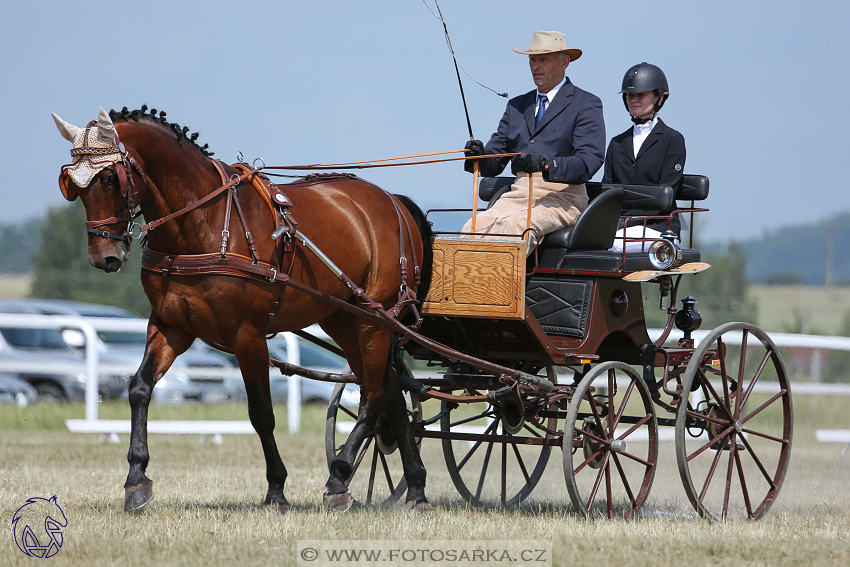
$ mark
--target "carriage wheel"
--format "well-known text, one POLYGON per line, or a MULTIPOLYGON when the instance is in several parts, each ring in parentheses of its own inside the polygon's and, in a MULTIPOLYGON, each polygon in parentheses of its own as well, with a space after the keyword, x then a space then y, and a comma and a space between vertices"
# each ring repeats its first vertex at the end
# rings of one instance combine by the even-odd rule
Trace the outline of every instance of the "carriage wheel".
POLYGON ((622 362, 613 361, 600 364, 584 377, 577 388, 570 403, 564 430, 563 461, 567 489, 576 512, 583 517, 607 516, 631 518, 647 498, 656 468, 658 448, 657 425, 654 407, 648 389, 641 376, 630 366, 622 362))
MULTIPOLYGON (((504 402, 493 405, 486 403, 461 404, 451 408, 447 402, 442 402, 441 431, 459 434, 470 433, 485 434, 489 439, 472 441, 453 439, 442 439, 442 445, 448 471, 457 490, 463 498, 475 504, 483 502, 497 503, 503 506, 513 506, 526 499, 538 483, 546 467, 551 451, 551 446, 524 444, 522 438, 555 439, 555 435, 543 431, 527 423, 519 413, 515 404, 504 402), (508 438, 516 438, 519 442, 515 443, 507 442, 508 438), (494 445, 498 445, 495 456, 494 445)), ((556 431, 557 417, 548 417, 543 424, 551 431, 556 431)), ((554 366, 548 368, 548 379, 555 381, 554 366)), ((469 390, 470 394, 477 395, 477 391, 469 390)))
POLYGON ((728 323, 713 330, 696 349, 686 369, 682 383, 684 392, 692 392, 690 399, 685 395, 679 403, 676 425, 676 452, 680 474, 690 501, 701 516, 714 520, 761 518, 775 501, 785 476, 789 461, 793 422, 791 395, 785 367, 774 343, 760 328, 747 323, 728 323))
MULTIPOLYGON (((401 460, 398 456, 391 457, 397 450, 397 444, 389 421, 383 413, 378 419, 374 432, 366 436, 355 459, 352 472, 346 484, 356 500, 368 506, 375 502, 385 507, 396 502, 405 494, 407 487, 401 460)), ((347 429, 348 425, 353 426, 358 414, 358 405, 353 400, 349 402, 343 401, 343 392, 346 385, 341 383, 336 386, 332 395, 327 414, 325 434, 325 447, 328 466, 342 448, 344 441, 337 438, 346 435, 350 429, 341 434, 338 430, 338 424, 342 425, 339 429, 347 429)), ((408 404, 408 415, 415 419, 421 419, 421 404, 418 397, 404 393, 408 404)), ((421 446, 421 438, 416 437, 417 449, 421 446)))

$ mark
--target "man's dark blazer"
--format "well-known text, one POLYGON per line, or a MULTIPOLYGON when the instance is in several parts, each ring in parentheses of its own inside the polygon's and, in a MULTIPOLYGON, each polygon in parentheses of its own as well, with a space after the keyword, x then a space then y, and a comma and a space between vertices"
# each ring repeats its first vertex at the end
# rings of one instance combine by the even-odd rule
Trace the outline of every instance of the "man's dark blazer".
MULTIPOLYGON (((686 154, 684 137, 681 133, 669 127, 660 118, 641 146, 636 158, 634 154, 633 127, 612 138, 606 153, 603 183, 615 183, 671 186, 677 195, 682 184, 686 154)), ((669 214, 675 207, 675 202, 673 207, 664 211, 624 211, 622 215, 669 214)), ((647 226, 661 232, 669 229, 666 221, 648 221, 647 226)), ((681 232, 678 215, 674 215, 672 229, 677 233, 681 232)))
MULTIPOLYGON (((567 79, 547 108, 539 125, 535 128, 536 89, 510 100, 496 132, 485 146, 485 154, 495 154, 531 151, 549 158, 548 181, 575 184, 585 183, 598 171, 604 160, 605 130, 601 99, 575 86, 567 79)), ((479 160, 481 174, 490 177, 499 176, 511 158, 505 157, 479 160)), ((467 171, 472 171, 472 164, 469 160, 465 164, 467 171)), ((511 169, 514 174, 521 170, 514 164, 511 169)))

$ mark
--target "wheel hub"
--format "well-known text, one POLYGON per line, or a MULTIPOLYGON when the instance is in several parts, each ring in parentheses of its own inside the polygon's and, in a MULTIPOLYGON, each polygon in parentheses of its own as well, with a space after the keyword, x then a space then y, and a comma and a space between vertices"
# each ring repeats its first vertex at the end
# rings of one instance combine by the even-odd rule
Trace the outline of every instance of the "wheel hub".
POLYGON ((375 426, 375 441, 380 452, 385 455, 391 455, 398 447, 397 441, 390 422, 386 415, 381 414, 378 419, 375 426))
MULTIPOLYGON (((598 469, 602 466, 602 462, 605 454, 605 450, 600 451, 603 447, 603 443, 585 435, 583 438, 583 453, 586 460, 599 451, 587 465, 594 469, 598 469)), ((604 417, 601 421, 601 426, 594 418, 587 418, 582 425, 583 430, 595 436, 603 439, 607 439, 608 420, 604 417)))
POLYGON ((501 406, 501 418, 504 432, 513 435, 517 434, 522 430, 525 423, 524 415, 520 412, 519 408, 516 404, 508 402, 503 402, 501 406))

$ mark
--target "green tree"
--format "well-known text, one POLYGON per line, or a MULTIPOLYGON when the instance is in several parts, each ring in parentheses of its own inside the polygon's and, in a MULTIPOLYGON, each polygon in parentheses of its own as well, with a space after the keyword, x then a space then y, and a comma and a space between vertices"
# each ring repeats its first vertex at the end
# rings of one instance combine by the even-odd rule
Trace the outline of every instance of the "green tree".
POLYGON ((52 208, 41 222, 39 230, 41 245, 33 254, 34 277, 30 297, 70 300, 115 305, 143 316, 150 314, 150 306, 141 286, 140 277, 140 247, 136 246, 128 261, 118 273, 105 273, 91 266, 88 261, 88 235, 85 229, 86 216, 84 208, 80 200, 68 205, 52 208))
MULTIPOLYGON (((750 294, 750 284, 746 275, 746 257, 742 247, 733 241, 729 246, 727 251, 710 253, 702 260, 712 265, 709 269, 694 275, 684 275, 679 288, 677 308, 681 309, 681 299, 690 295, 698 300, 696 307, 703 317, 702 329, 712 329, 726 322, 739 321, 757 323, 757 304, 750 294)), ((650 293, 646 292, 653 284, 643 284, 645 288, 645 309, 649 326, 663 326, 666 321, 666 311, 658 310, 659 294, 657 287, 650 293)))

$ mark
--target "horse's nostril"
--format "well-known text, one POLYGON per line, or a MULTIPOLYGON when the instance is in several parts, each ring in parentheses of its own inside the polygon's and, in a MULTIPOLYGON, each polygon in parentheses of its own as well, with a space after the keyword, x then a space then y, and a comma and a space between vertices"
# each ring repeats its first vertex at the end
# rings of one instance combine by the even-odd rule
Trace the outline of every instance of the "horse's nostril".
POLYGON ((115 272, 119 271, 122 266, 123 262, 118 258, 114 256, 109 256, 103 260, 101 268, 103 270, 106 272, 115 272))

